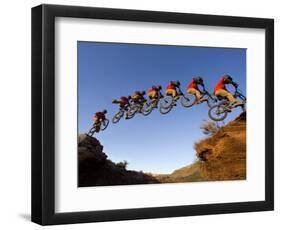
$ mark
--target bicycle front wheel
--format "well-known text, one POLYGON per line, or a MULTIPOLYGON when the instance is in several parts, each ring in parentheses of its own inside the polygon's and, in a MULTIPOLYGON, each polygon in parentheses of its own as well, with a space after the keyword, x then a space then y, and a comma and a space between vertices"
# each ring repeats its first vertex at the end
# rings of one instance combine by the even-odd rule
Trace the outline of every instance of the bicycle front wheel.
POLYGON ((100 128, 102 131, 106 129, 109 124, 109 120, 107 119, 103 120, 101 123, 101 127, 100 128))

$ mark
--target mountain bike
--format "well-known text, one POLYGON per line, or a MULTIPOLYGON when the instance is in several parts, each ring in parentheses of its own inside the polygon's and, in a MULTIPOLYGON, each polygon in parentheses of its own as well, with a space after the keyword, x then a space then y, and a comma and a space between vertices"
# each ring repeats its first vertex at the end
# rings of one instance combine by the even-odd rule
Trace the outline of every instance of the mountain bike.
POLYGON ((178 88, 178 93, 176 97, 177 98, 172 98, 174 97, 170 95, 166 95, 165 97, 161 99, 160 104, 160 113, 165 114, 169 113, 173 108, 175 106, 176 106, 178 100, 183 100, 187 101, 185 103, 186 106, 189 103, 194 104, 196 100, 195 96, 191 94, 184 95, 180 88, 178 88))
POLYGON ((107 128, 109 124, 109 120, 107 119, 103 119, 105 120, 100 121, 92 126, 92 127, 87 134, 89 136, 93 136, 95 132, 96 133, 99 133, 97 132, 103 131, 107 128))
POLYGON ((145 99, 144 101, 135 103, 132 103, 128 110, 127 117, 127 119, 130 119, 134 117, 136 113, 142 113, 142 111, 144 104, 148 101, 145 99))
MULTIPOLYGON (((225 119, 227 117, 228 113, 232 111, 232 109, 236 108, 237 106, 231 103, 224 97, 222 97, 218 96, 219 103, 213 106, 209 109, 208 114, 211 119, 215 121, 221 121, 225 119)), ((237 88, 235 89, 234 98, 238 98, 241 100, 242 104, 243 105, 240 105, 244 113, 245 110, 246 112, 246 98, 237 88)))
POLYGON ((159 102, 163 97, 164 99, 164 97, 160 91, 158 97, 158 98, 150 100, 148 100, 144 103, 141 111, 144 116, 146 116, 150 114, 153 110, 154 109, 158 107, 159 102))
POLYGON ((123 109, 119 108, 121 109, 114 115, 112 119, 112 123, 113 123, 115 124, 119 122, 121 118, 125 115, 126 112, 127 114, 127 119, 128 117, 128 112, 129 108, 128 106, 128 110, 123 109))
POLYGON ((207 90, 205 90, 200 94, 202 95, 202 99, 199 101, 197 101, 196 96, 192 94, 188 93, 183 97, 181 97, 181 103, 184 107, 188 108, 194 105, 200 104, 204 102, 207 102, 207 104, 209 107, 210 108, 215 105, 215 104, 217 101, 215 97, 210 94, 207 90))

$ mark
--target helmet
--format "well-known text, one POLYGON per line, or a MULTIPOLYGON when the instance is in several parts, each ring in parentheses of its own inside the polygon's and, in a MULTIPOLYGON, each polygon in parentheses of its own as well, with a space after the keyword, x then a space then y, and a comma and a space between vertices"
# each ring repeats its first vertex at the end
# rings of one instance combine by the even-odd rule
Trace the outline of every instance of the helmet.
POLYGON ((195 77, 193 79, 198 82, 201 83, 203 83, 203 78, 199 76, 195 77))
POLYGON ((141 94, 144 95, 147 93, 144 91, 142 91, 141 94))
POLYGON ((159 85, 157 86, 158 90, 161 90, 163 88, 161 87, 163 86, 159 85))
POLYGON ((175 81, 175 84, 178 86, 180 86, 180 82, 178 81, 179 80, 175 81))
POLYGON ((224 79, 227 81, 232 82, 232 77, 229 75, 224 75, 224 79))
POLYGON ((107 110, 103 110, 103 113, 106 114, 107 112, 107 110))
POLYGON ((131 98, 130 94, 127 98, 129 101, 131 98))

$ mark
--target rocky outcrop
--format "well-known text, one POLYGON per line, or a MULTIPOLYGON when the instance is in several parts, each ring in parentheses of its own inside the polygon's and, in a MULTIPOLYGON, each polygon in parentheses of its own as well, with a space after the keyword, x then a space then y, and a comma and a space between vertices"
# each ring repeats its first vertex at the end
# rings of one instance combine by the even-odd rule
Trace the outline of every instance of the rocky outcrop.
POLYGON ((97 139, 84 134, 79 136, 78 141, 79 167, 79 176, 78 181, 79 187, 84 186, 95 186, 118 185, 143 184, 159 183, 159 181, 151 175, 146 174, 142 172, 127 170, 125 166, 119 163, 117 164, 108 159, 108 157, 103 151, 103 147, 97 139))
POLYGON ((243 112, 234 120, 230 122, 226 125, 222 127, 212 136, 195 143, 195 148, 197 155, 201 162, 201 172, 204 177, 208 180, 233 180, 246 179, 246 112, 243 112))

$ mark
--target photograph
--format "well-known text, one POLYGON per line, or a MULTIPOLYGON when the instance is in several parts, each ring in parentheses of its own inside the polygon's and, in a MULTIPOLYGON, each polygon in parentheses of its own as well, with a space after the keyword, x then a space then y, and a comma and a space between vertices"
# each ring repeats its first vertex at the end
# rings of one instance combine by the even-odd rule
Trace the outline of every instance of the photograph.
POLYGON ((235 11, 213 15, 185 9, 177 11, 162 11, 158 6, 154 9, 126 8, 41 4, 32 8, 31 33, 31 167, 31 221, 41 225, 49 225, 180 217, 212 215, 255 212, 274 211, 274 18, 263 13, 237 16, 235 11))
POLYGON ((77 41, 77 82, 78 88, 77 109, 78 125, 77 129, 78 187, 179 183, 246 180, 246 161, 247 157, 246 134, 247 125, 246 118, 246 84, 247 80, 246 71, 247 48, 186 46, 174 45, 125 43, 86 41, 77 41))

